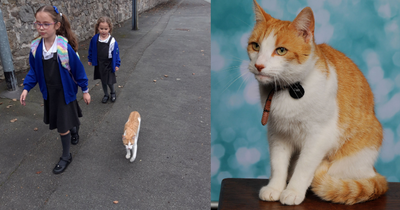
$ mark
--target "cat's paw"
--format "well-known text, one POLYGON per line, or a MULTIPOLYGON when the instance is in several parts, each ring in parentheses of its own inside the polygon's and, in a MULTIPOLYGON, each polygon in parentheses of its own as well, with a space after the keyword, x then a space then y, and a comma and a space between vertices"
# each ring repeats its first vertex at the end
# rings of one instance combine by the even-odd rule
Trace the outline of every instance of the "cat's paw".
POLYGON ((126 159, 130 159, 130 154, 128 154, 124 157, 126 157, 126 159))
POLYGON ((268 186, 263 186, 265 187, 262 187, 259 193, 259 198, 264 201, 275 201, 279 200, 280 196, 282 191, 280 191, 268 186))
POLYGON ((280 202, 285 205, 298 205, 303 201, 305 197, 305 193, 301 193, 293 190, 289 190, 287 189, 283 191, 282 192, 280 196, 280 202))
POLYGON ((130 162, 134 162, 134 161, 136 158, 134 155, 130 160, 130 162))

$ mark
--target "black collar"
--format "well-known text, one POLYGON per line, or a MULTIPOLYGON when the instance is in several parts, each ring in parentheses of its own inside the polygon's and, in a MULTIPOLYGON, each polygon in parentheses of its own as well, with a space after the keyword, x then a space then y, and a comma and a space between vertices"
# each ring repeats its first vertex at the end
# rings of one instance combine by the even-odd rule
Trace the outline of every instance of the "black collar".
POLYGON ((299 99, 303 97, 305 93, 305 91, 300 82, 298 82, 285 86, 276 86, 276 89, 274 86, 274 90, 277 91, 285 90, 285 89, 289 88, 289 92, 292 98, 297 99, 299 99))
POLYGON ((273 96, 276 90, 277 91, 283 90, 289 88, 289 92, 291 97, 294 99, 299 99, 303 97, 305 93, 304 89, 301 85, 300 82, 296 82, 296 83, 286 86, 277 86, 272 89, 268 95, 267 99, 266 100, 263 113, 261 123, 262 121, 262 125, 263 125, 267 124, 273 96))
POLYGON ((276 91, 280 91, 288 88, 294 86, 300 85, 300 82, 295 82, 297 83, 293 83, 289 85, 283 86, 279 86, 281 85, 274 86, 274 90, 276 91))

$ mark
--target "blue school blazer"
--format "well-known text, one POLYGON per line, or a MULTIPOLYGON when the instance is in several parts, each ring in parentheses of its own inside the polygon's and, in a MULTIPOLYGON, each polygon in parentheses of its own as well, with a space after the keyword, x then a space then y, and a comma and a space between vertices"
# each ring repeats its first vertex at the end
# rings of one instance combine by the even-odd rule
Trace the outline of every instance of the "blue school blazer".
MULTIPOLYGON (((71 70, 69 71, 61 65, 59 57, 57 58, 64 92, 65 99, 65 103, 68 104, 76 99, 76 95, 78 91, 78 85, 84 91, 88 90, 88 79, 83 65, 75 52, 72 47, 68 43, 68 48, 67 48, 69 60, 69 65, 71 70)), ((29 58, 30 69, 24 80, 24 88, 29 92, 38 82, 39 84, 40 90, 44 99, 47 100, 47 88, 44 76, 43 65, 42 60, 43 54, 43 41, 41 41, 37 48, 35 54, 37 55, 34 57, 31 50, 29 58)))
MULTIPOLYGON (((99 35, 100 34, 97 34, 91 39, 88 54, 88 61, 92 63, 92 66, 96 66, 98 65, 97 60, 97 43, 99 35)), ((112 52, 112 72, 115 72, 115 67, 119 67, 121 62, 119 54, 119 48, 117 43, 115 40, 114 49, 112 52)))

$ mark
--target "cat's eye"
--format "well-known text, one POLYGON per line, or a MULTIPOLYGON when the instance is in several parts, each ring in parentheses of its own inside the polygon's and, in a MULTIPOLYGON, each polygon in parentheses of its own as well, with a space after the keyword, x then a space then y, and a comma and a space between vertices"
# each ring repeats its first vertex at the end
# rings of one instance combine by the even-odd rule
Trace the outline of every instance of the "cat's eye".
POLYGON ((276 49, 276 53, 279 55, 281 55, 281 56, 286 54, 287 53, 287 49, 283 47, 280 47, 276 49))
POLYGON ((251 43, 253 49, 256 51, 259 51, 260 49, 260 45, 259 47, 258 43, 254 42, 251 43))

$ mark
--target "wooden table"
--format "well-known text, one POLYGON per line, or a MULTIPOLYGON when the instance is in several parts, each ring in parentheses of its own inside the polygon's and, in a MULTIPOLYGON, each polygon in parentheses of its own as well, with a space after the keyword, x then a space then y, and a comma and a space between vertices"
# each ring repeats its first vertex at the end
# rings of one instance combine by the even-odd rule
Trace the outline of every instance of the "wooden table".
POLYGON ((400 183, 395 183, 393 182, 389 183, 389 188, 388 192, 375 200, 348 206, 350 205, 336 204, 324 201, 320 199, 310 191, 307 192, 305 200, 300 205, 294 206, 288 206, 282 205, 279 201, 275 202, 266 202, 259 199, 258 194, 261 187, 268 184, 268 179, 245 179, 229 178, 222 181, 221 189, 218 207, 219 210, 261 210, 265 209, 272 210, 292 209, 301 210, 311 210, 316 209, 329 210, 333 209, 336 210, 349 209, 372 210, 389 209, 400 210, 400 183))

